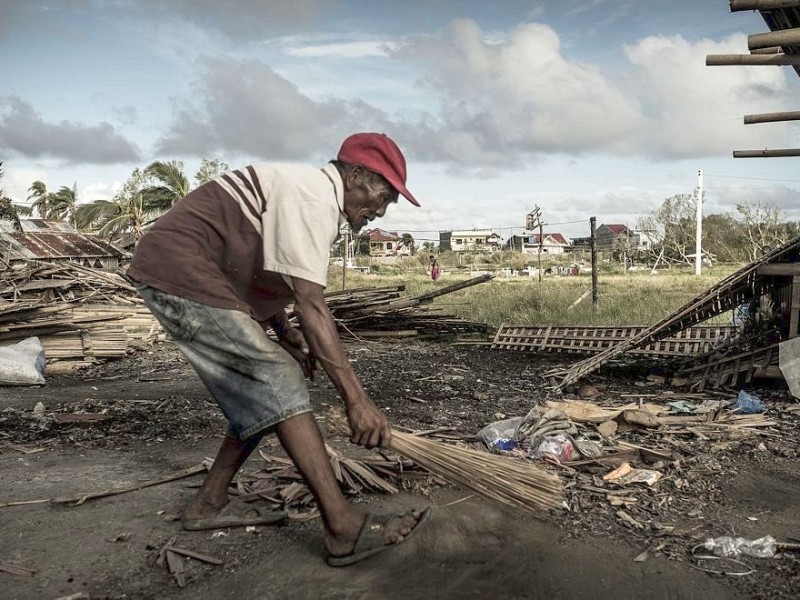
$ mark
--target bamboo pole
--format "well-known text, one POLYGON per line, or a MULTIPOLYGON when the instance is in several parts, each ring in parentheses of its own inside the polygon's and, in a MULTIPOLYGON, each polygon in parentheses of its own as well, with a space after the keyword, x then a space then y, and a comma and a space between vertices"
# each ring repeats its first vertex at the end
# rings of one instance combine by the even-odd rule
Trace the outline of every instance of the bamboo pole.
POLYGON ((718 55, 707 55, 706 60, 706 66, 721 66, 740 65, 747 66, 760 65, 793 66, 800 65, 800 55, 774 54, 752 54, 748 55, 736 54, 720 54, 718 55))
POLYGON ((757 34, 748 35, 748 49, 751 50, 775 46, 780 46, 782 47, 800 43, 800 28, 786 29, 757 34))
POLYGON ((733 151, 733 158, 752 158, 787 157, 793 157, 800 156, 800 149, 782 149, 770 150, 767 149, 763 150, 751 150, 733 151))
POLYGON ((744 117, 744 125, 771 122, 780 122, 785 121, 800 120, 800 111, 796 111, 792 112, 784 112, 766 113, 746 115, 744 117))
POLYGON ((773 46, 772 47, 762 48, 753 50, 750 54, 778 54, 784 52, 780 46, 773 46))
POLYGON ((796 7, 800 7, 800 0, 730 0, 730 8, 731 12, 754 10, 760 10, 765 11, 796 7))

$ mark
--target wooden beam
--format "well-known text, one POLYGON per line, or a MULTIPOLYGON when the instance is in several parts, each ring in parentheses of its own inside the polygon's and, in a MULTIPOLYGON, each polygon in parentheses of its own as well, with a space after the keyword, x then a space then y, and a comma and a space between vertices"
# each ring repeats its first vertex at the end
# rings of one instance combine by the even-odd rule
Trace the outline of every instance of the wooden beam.
POLYGON ((713 66, 746 65, 762 65, 791 66, 800 65, 800 55, 774 54, 750 54, 746 55, 736 54, 721 54, 717 55, 707 55, 706 60, 706 66, 713 66))
POLYGON ((758 275, 776 275, 781 276, 800 275, 800 263, 768 263, 758 267, 757 272, 758 275))
POLYGON ((791 157, 800 156, 800 149, 782 149, 770 150, 764 149, 766 150, 751 150, 733 151, 733 158, 756 158, 760 157, 764 158, 773 157, 791 157))
POLYGON ((755 366, 753 373, 753 377, 758 378, 777 379, 779 380, 785 378, 779 366, 775 365, 769 365, 765 366, 755 366))
POLYGON ((730 8, 731 12, 751 10, 762 10, 766 11, 794 7, 800 7, 800 0, 730 0, 730 8))
POLYGON ((751 52, 751 54, 778 54, 784 52, 780 46, 771 46, 773 47, 762 48, 756 49, 751 52))
POLYGON ((800 111, 795 111, 791 112, 780 112, 744 115, 744 125, 771 122, 779 122, 796 120, 800 120, 800 111))
POLYGON ((795 44, 800 44, 800 28, 786 29, 757 34, 748 35, 748 49, 751 50, 775 46, 779 46, 783 47, 795 44))

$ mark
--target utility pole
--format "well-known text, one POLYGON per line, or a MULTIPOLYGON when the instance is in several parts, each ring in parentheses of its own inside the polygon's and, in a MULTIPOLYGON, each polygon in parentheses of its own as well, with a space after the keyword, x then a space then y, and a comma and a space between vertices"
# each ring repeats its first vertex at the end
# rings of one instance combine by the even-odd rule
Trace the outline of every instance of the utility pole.
POLYGON ((702 207, 703 197, 703 170, 699 168, 697 175, 696 204, 696 222, 695 267, 695 276, 701 275, 702 249, 702 221, 703 211, 702 207))
POLYGON ((598 287, 597 257, 596 236, 596 217, 590 217, 590 238, 591 262, 592 304, 593 311, 596 312, 598 308, 598 298, 599 294, 598 287))
POLYGON ((541 210, 536 204, 534 210, 526 216, 526 229, 531 230, 538 228, 539 232, 538 264, 538 281, 541 283, 543 279, 542 260, 543 244, 543 223, 541 219, 541 210))

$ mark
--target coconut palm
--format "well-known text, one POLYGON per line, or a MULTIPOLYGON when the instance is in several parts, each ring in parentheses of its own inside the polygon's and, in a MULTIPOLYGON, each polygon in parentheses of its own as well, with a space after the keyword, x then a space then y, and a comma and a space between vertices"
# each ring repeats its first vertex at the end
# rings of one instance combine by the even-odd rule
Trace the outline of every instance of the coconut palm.
POLYGON ((75 212, 75 226, 81 230, 91 229, 96 230, 98 234, 109 239, 113 239, 125 234, 132 234, 137 242, 142 235, 147 211, 144 205, 142 192, 137 192, 126 196, 119 196, 112 200, 98 200, 78 206, 75 212))
POLYGON ((144 170, 144 174, 156 181, 156 185, 149 186, 142 190, 144 205, 148 211, 165 211, 181 198, 189 193, 190 189, 189 181, 183 171, 183 163, 179 161, 157 161, 152 163, 144 170))
POLYGON ((51 195, 49 206, 46 218, 50 219, 63 220, 73 223, 75 210, 77 203, 77 187, 75 183, 72 188, 63 185, 59 190, 51 195))
POLYGON ((48 209, 53 195, 47 190, 46 184, 42 181, 38 180, 33 182, 33 183, 28 190, 30 193, 27 199, 29 200, 33 200, 31 207, 32 210, 38 212, 40 218, 46 219, 48 215, 48 209))

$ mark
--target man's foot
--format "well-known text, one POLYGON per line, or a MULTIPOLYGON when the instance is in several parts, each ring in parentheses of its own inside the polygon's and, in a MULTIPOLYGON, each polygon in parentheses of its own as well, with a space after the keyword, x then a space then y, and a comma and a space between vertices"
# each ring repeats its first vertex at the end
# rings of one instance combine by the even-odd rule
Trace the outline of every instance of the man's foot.
POLYGON ((195 531, 212 529, 270 524, 285 520, 289 514, 284 511, 269 511, 257 506, 235 500, 231 500, 221 508, 217 510, 192 510, 198 508, 194 503, 188 508, 182 517, 181 523, 184 530, 195 531))
POLYGON ((372 514, 367 514, 363 519, 355 536, 351 531, 343 534, 327 537, 326 543, 329 554, 327 561, 330 566, 345 566, 359 561, 397 545, 409 538, 421 525, 426 518, 430 515, 431 509, 427 508, 421 511, 415 510, 392 516, 384 516, 372 514))

